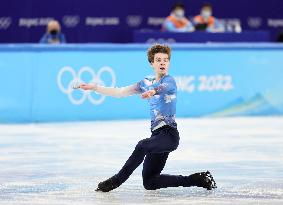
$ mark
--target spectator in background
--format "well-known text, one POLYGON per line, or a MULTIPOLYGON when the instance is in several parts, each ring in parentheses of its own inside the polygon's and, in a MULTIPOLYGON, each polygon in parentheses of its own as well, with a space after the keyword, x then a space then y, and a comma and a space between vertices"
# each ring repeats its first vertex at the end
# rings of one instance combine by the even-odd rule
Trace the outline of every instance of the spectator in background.
POLYGON ((204 3, 202 7, 200 13, 200 15, 195 16, 193 20, 194 25, 196 30, 211 32, 222 32, 224 31, 223 27, 216 18, 212 16, 213 11, 212 6, 212 5, 208 3, 204 3))
POLYGON ((53 20, 49 22, 47 26, 47 30, 45 34, 43 36, 40 41, 40 43, 45 44, 55 44, 66 43, 65 37, 63 33, 61 33, 61 27, 58 21, 54 20, 53 20))
POLYGON ((277 42, 283 43, 283 30, 280 32, 279 33, 277 38, 277 42))
POLYGON ((185 7, 183 4, 179 3, 173 6, 170 16, 168 16, 164 22, 162 27, 162 31, 179 32, 192 32, 194 31, 194 27, 192 23, 185 17, 185 7))

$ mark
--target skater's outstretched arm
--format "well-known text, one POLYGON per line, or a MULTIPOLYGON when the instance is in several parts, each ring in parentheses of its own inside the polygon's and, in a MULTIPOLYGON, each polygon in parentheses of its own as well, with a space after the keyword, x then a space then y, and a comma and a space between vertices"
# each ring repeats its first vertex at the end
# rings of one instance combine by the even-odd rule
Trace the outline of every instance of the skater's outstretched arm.
POLYGON ((84 90, 92 90, 104 95, 120 98, 123 97, 131 96, 132 95, 137 94, 139 93, 137 89, 137 84, 130 85, 130 86, 123 87, 117 88, 119 87, 106 87, 95 84, 80 84, 80 86, 79 87, 84 90))

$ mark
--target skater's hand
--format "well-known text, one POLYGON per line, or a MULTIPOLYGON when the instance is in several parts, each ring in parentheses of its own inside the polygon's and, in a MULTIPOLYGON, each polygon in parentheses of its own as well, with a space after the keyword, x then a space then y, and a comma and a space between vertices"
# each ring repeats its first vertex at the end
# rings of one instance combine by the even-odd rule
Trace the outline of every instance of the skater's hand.
POLYGON ((96 84, 86 84, 82 83, 78 86, 82 89, 85 90, 96 90, 97 87, 96 84))
POLYGON ((155 95, 156 93, 156 91, 154 90, 149 90, 141 94, 141 98, 144 99, 148 99, 155 95))

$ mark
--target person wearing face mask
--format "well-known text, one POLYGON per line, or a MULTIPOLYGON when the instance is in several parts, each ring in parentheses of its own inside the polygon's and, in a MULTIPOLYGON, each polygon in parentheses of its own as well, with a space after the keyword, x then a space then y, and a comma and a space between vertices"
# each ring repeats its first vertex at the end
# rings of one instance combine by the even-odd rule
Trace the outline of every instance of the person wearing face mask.
POLYGON ((177 32, 192 32, 195 30, 193 25, 185 16, 185 7, 183 4, 179 3, 173 6, 170 16, 168 16, 164 22, 162 27, 162 31, 177 32))
POLYGON ((53 20, 49 22, 47 26, 47 30, 45 34, 44 34, 40 40, 40 43, 45 44, 55 44, 66 43, 66 41, 65 37, 63 33, 61 33, 61 28, 59 22, 55 20, 53 20))
POLYGON ((215 17, 212 16, 212 8, 211 4, 207 3, 206 3, 202 6, 201 10, 200 15, 195 16, 193 20, 194 25, 196 30, 211 32, 220 32, 221 30, 221 26, 215 17))

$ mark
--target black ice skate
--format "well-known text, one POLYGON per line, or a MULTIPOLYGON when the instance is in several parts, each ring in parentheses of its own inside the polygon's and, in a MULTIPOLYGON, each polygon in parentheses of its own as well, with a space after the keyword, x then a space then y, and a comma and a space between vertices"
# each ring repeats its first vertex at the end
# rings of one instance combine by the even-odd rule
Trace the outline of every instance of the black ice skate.
POLYGON ((117 182, 117 178, 116 180, 115 176, 114 176, 110 178, 102 182, 101 181, 98 185, 98 189, 97 187, 96 191, 108 192, 118 187, 119 186, 117 182))
POLYGON ((217 188, 216 183, 213 178, 213 177, 209 171, 205 171, 207 172, 202 172, 193 174, 189 176, 194 183, 196 185, 194 186, 206 188, 207 190, 211 190, 217 188))

